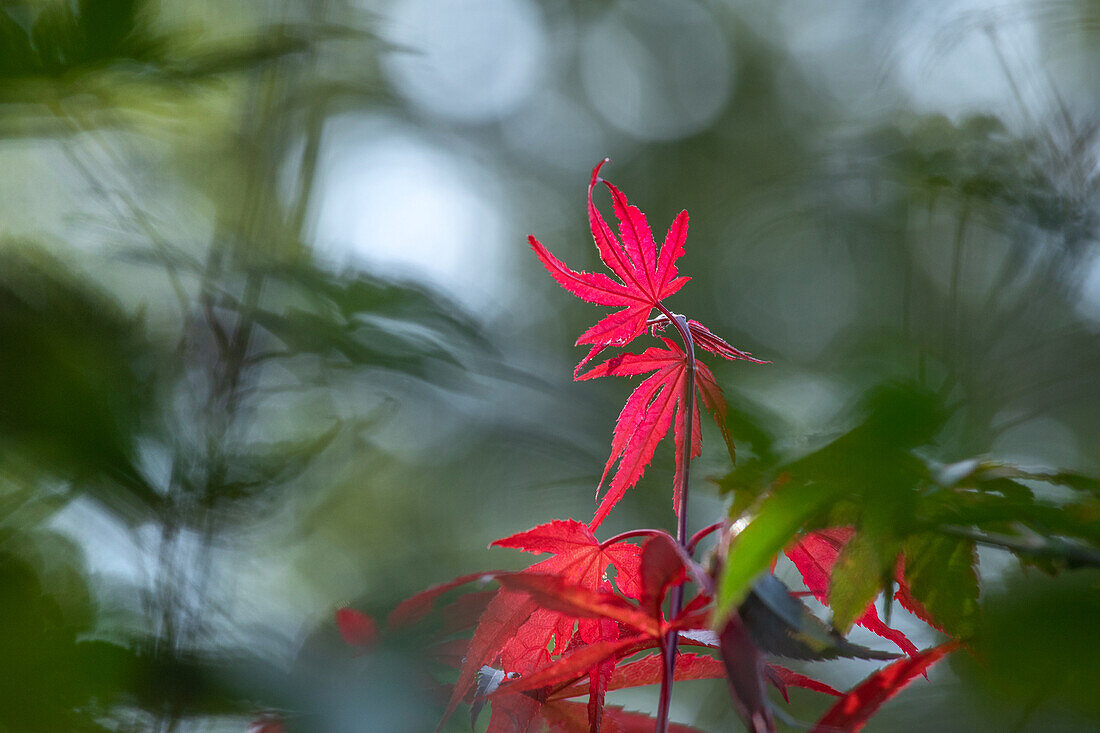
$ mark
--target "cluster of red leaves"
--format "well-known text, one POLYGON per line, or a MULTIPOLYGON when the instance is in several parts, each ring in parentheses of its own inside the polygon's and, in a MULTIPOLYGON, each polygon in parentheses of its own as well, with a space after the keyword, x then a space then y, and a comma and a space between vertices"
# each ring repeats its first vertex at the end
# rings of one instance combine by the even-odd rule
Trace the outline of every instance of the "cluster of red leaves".
MULTIPOLYGON (((643 548, 624 542, 602 545, 584 524, 571 520, 557 520, 498 541, 494 545, 553 555, 521 572, 472 575, 428 589, 402 603, 389 617, 389 626, 402 626, 423 616, 442 594, 460 583, 490 576, 502 585, 483 610, 471 640, 463 648, 459 676, 448 703, 448 716, 464 698, 476 704, 478 697, 488 697, 493 705, 488 731, 639 731, 652 729, 653 719, 604 706, 606 691, 660 683, 664 668, 662 649, 670 631, 680 632, 682 645, 717 649, 718 637, 708 629, 711 580, 666 533, 654 533, 643 548), (668 591, 691 577, 702 588, 675 618, 666 618, 661 608, 668 591), (478 675, 495 673, 495 684, 478 687, 478 675), (587 706, 568 701, 577 697, 588 697, 587 706), (614 587, 608 579, 608 567, 616 571, 614 587)), ((728 664, 708 655, 680 654, 675 669, 675 680, 726 678, 728 664)), ((786 697, 788 686, 799 686, 837 696, 841 693, 818 681, 776 665, 766 665, 765 676, 786 697)), ((690 730, 680 725, 671 730, 690 730)))
MULTIPOLYGON (((669 535, 655 530, 642 548, 624 541, 601 544, 586 525, 572 520, 556 520, 492 543, 496 546, 552 555, 517 574, 499 571, 471 574, 430 588, 404 601, 388 616, 387 626, 394 630, 423 619, 443 595, 460 586, 492 580, 500 584, 499 590, 470 592, 442 609, 447 634, 474 626, 472 638, 448 641, 436 648, 441 661, 459 668, 459 676, 447 703, 446 718, 464 701, 470 703, 475 717, 487 700, 492 705, 488 732, 651 731, 653 718, 604 705, 607 691, 660 683, 664 669, 663 650, 670 631, 679 632, 681 645, 720 654, 678 653, 674 680, 728 679, 738 707, 753 731, 775 730, 762 685, 770 682, 786 700, 788 687, 801 687, 841 698, 819 721, 814 731, 857 731, 882 704, 957 646, 954 642, 919 652, 903 635, 881 623, 870 605, 860 622, 909 652, 908 656, 878 671, 847 693, 789 669, 762 661, 764 655, 734 617, 720 635, 709 630, 713 581, 669 535), (691 580, 698 590, 677 617, 667 619, 661 608, 670 589, 691 580), (614 584, 608 579, 610 568, 615 570, 614 584)), ((852 531, 838 528, 807 535, 786 551, 800 568, 810 592, 827 583, 837 554, 852 531)), ((336 612, 337 627, 348 644, 360 649, 374 640, 374 621, 346 607, 336 612)), ((668 730, 685 732, 693 729, 674 725, 668 730)))
MULTIPOLYGON (((642 548, 617 538, 601 543, 593 533, 614 505, 639 481, 657 446, 674 423, 676 472, 700 452, 700 402, 720 426, 732 457, 734 447, 725 429, 726 403, 711 371, 670 338, 640 353, 622 353, 582 372, 584 366, 608 347, 623 347, 648 331, 654 334, 672 324, 686 345, 693 344, 724 358, 759 361, 727 344, 701 324, 670 312, 661 301, 677 292, 689 278, 679 275, 676 262, 683 254, 688 222, 686 211, 676 217, 658 251, 646 218, 615 186, 605 181, 619 222, 618 240, 592 201, 602 162, 593 170, 588 189, 588 219, 599 255, 614 276, 572 271, 532 236, 528 241, 547 270, 568 291, 589 302, 619 308, 586 331, 576 342, 592 347, 573 372, 576 379, 650 374, 631 394, 617 420, 600 487, 617 463, 618 467, 590 525, 571 520, 555 520, 491 544, 551 556, 518 573, 491 572, 468 575, 431 588, 403 602, 388 616, 387 625, 394 629, 424 618, 442 596, 458 586, 489 579, 499 583, 499 590, 468 593, 444 608, 446 634, 473 629, 471 638, 447 640, 436 648, 440 660, 458 667, 458 678, 447 700, 444 722, 465 700, 474 720, 487 700, 491 706, 489 732, 652 731, 653 719, 604 705, 607 691, 659 683, 668 673, 666 651, 675 644, 719 653, 677 653, 672 680, 726 678, 738 712, 753 733, 776 730, 764 684, 773 684, 786 700, 788 687, 797 686, 841 698, 819 722, 814 731, 857 731, 881 704, 955 647, 951 643, 920 652, 904 635, 884 624, 871 604, 856 622, 899 646, 908 656, 883 668, 846 694, 794 671, 765 662, 766 642, 756 639, 752 625, 735 611, 717 632, 711 629, 714 579, 690 557, 689 547, 658 530, 640 530, 627 535, 650 537, 642 548), (670 618, 663 611, 666 595, 690 581, 695 595, 670 618)), ((787 550, 812 595, 826 603, 833 566, 853 530, 835 529, 805 535, 787 550)), ((339 610, 335 621, 347 643, 363 650, 373 642, 377 630, 371 619, 350 609, 339 610)), ((900 578, 899 601, 926 619, 900 578)), ((676 483, 672 502, 680 515, 682 486, 676 483)), ((688 731, 687 727, 672 725, 667 730, 688 731)))

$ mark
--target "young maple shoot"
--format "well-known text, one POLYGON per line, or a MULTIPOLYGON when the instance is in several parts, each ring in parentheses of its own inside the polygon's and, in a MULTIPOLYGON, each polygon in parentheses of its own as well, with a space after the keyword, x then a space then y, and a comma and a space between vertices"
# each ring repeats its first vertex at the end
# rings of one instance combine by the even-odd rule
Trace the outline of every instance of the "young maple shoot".
POLYGON ((539 259, 559 285, 583 300, 600 305, 622 307, 585 331, 575 343, 592 347, 573 372, 578 380, 610 375, 631 376, 654 372, 630 394, 615 424, 611 452, 600 480, 600 488, 616 461, 619 466, 590 526, 594 530, 626 492, 640 480, 660 441, 675 422, 676 467, 673 499, 676 516, 684 516, 680 500, 690 459, 701 454, 698 401, 694 400, 696 391, 720 427, 732 457, 732 442, 726 429, 726 403, 711 371, 694 358, 693 344, 725 358, 765 363, 729 345, 701 324, 673 314, 661 301, 679 291, 690 278, 678 275, 677 262, 683 255, 688 226, 688 212, 679 212, 658 251, 645 215, 628 201, 618 188, 598 176, 607 158, 595 166, 589 183, 587 207, 590 227, 602 261, 618 279, 603 274, 574 271, 548 251, 533 235, 527 239, 539 259), (626 353, 614 357, 582 374, 582 367, 608 347, 624 347, 648 331, 656 331, 672 324, 683 340, 683 347, 663 337, 664 348, 652 347, 640 354, 626 353), (611 194, 621 239, 617 239, 593 202, 593 189, 602 181, 611 194), (660 314, 651 320, 654 309, 660 314))
MULTIPOLYGON (((550 556, 522 571, 474 573, 428 589, 404 601, 386 619, 390 631, 425 618, 439 601, 461 587, 496 582, 500 588, 463 594, 441 609, 446 634, 472 630, 469 641, 450 639, 434 648, 439 661, 459 669, 440 726, 465 702, 471 703, 471 725, 489 702, 489 733, 540 731, 692 731, 668 720, 674 681, 726 678, 735 709, 752 733, 775 732, 775 720, 765 687, 772 684, 785 700, 792 685, 841 698, 814 730, 857 731, 880 705, 956 646, 954 641, 923 652, 878 617, 872 602, 854 621, 893 643, 909 656, 877 672, 847 694, 797 672, 764 661, 766 653, 798 659, 891 659, 900 656, 855 645, 817 618, 773 575, 766 573, 748 586, 735 608, 716 608, 715 597, 721 562, 708 570, 692 558, 699 540, 719 529, 720 545, 730 542, 735 531, 724 521, 687 536, 689 461, 701 453, 700 402, 718 423, 732 460, 735 448, 726 427, 727 404, 711 370, 695 359, 695 346, 726 359, 766 363, 736 349, 696 321, 673 313, 662 301, 678 292, 689 279, 677 271, 689 224, 686 211, 676 216, 659 250, 645 216, 614 185, 598 177, 605 160, 595 166, 588 187, 587 217, 599 256, 614 276, 571 270, 532 236, 528 241, 540 261, 562 287, 588 302, 619 309, 597 322, 576 340, 590 349, 573 371, 576 381, 606 376, 646 376, 629 396, 614 426, 611 449, 596 494, 618 465, 590 523, 560 518, 496 541, 491 545, 550 556), (674 434, 676 471, 671 499, 677 520, 676 536, 659 529, 634 529, 601 542, 594 533, 611 510, 638 481, 671 426, 674 434), (660 683, 656 718, 606 706, 607 691, 660 683), (593 202, 593 191, 601 181, 609 191, 620 231, 617 238, 593 202), (606 349, 627 347, 640 337, 654 337, 661 343, 639 352, 624 352, 584 369, 606 349), (661 334, 671 325, 680 343, 661 334), (679 652, 688 646, 717 655, 679 652), (695 588, 685 604, 688 586, 695 588)), ((843 527, 802 534, 786 551, 815 597, 827 602, 834 565, 854 531, 843 527)), ((374 622, 343 608, 336 619, 345 640, 361 646, 374 638, 374 622)), ((931 621, 910 593, 899 564, 897 597, 920 618, 931 621)))

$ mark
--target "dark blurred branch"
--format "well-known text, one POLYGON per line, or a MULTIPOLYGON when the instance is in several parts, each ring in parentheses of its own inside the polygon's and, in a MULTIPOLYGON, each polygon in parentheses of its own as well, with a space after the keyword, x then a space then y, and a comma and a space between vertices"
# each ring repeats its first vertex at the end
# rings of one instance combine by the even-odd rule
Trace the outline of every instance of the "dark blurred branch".
POLYGON ((1064 560, 1069 568, 1086 567, 1100 567, 1100 550, 1056 538, 1030 533, 1025 536, 1013 536, 997 533, 985 533, 966 527, 948 525, 937 528, 941 533, 970 540, 980 544, 1038 558, 1046 558, 1064 560))

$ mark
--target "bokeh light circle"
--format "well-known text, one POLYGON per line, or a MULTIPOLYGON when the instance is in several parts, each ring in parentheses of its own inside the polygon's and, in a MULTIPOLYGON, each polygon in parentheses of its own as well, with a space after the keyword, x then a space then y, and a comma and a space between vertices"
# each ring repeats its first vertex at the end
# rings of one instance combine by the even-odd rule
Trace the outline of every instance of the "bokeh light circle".
POLYGON ((546 35, 543 20, 537 7, 529 0, 404 0, 393 6, 384 34, 386 39, 400 48, 384 55, 383 70, 397 91, 415 105, 435 114, 468 123, 490 122, 509 113, 534 89, 545 67, 546 35))
POLYGON ((697 2, 660 0, 656 2, 619 4, 586 30, 581 47, 581 80, 590 103, 610 123, 621 130, 642 139, 659 140, 677 139, 699 132, 715 120, 728 103, 734 78, 734 67, 727 41, 711 11, 697 2))

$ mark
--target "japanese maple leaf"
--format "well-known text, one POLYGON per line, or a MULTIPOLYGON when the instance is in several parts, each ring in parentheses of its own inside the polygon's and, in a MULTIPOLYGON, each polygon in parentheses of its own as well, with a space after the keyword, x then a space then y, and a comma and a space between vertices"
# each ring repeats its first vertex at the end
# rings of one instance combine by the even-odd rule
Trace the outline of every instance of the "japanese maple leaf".
MULTIPOLYGON (((668 324, 671 314, 660 302, 679 291, 691 277, 679 275, 676 262, 683 255, 689 219, 687 211, 681 211, 670 226, 659 252, 645 215, 628 201, 618 188, 598 175, 606 158, 593 169, 588 189, 587 209, 590 228, 601 259, 615 276, 573 270, 551 253, 532 235, 527 238, 536 255, 555 280, 564 288, 587 302, 621 309, 610 314, 583 333, 576 341, 576 345, 592 345, 590 352, 575 368, 575 377, 586 363, 607 346, 624 346, 650 327, 660 328, 668 324), (611 193, 621 239, 617 239, 593 202, 592 193, 597 183, 602 181, 611 193), (653 308, 659 309, 663 314, 650 321, 653 308)), ((731 346, 696 321, 688 321, 694 339, 703 348, 729 359, 744 359, 766 364, 731 346)))
MULTIPOLYGON (((587 379, 610 375, 631 376, 653 372, 629 396, 617 420, 613 435, 612 449, 599 484, 601 488, 613 465, 618 464, 614 477, 590 525, 595 530, 628 489, 636 485, 654 454, 657 445, 674 422, 675 457, 676 465, 673 502, 676 513, 680 513, 680 469, 685 459, 684 419, 683 415, 688 361, 684 350, 672 339, 662 338, 665 348, 651 347, 641 354, 625 353, 605 361, 578 378, 587 379)), ((693 401, 691 458, 701 454, 699 402, 703 403, 714 417, 732 454, 732 441, 726 429, 726 404, 712 372, 702 363, 696 362, 695 386, 699 398, 693 401)))
MULTIPOLYGON (((834 528, 806 534, 785 552, 799 570, 809 590, 818 601, 827 604, 829 587, 833 568, 843 548, 855 532, 853 528, 834 528)), ((888 626, 882 622, 872 602, 855 623, 884 638, 893 642, 907 654, 914 656, 918 654, 918 649, 903 633, 888 626)))
POLYGON ((602 583, 598 588, 584 587, 557 574, 519 573, 500 577, 505 588, 526 593, 544 609, 578 619, 578 634, 559 659, 530 674, 512 680, 499 688, 499 692, 506 695, 527 691, 545 700, 547 694, 578 683, 584 677, 588 678, 583 692, 573 691, 570 696, 588 693, 588 715, 590 730, 595 733, 601 729, 605 693, 614 677, 617 660, 643 650, 664 645, 668 632, 678 629, 705 625, 706 615, 691 611, 681 613, 671 621, 665 619, 661 609, 665 595, 670 587, 683 582, 685 566, 690 563, 693 576, 701 577, 702 572, 666 534, 649 540, 642 552, 638 576, 641 582, 638 606, 602 583), (584 634, 586 622, 598 633, 584 634))
POLYGON ((683 254, 688 224, 687 211, 681 211, 674 220, 659 252, 644 214, 628 202, 620 190, 609 182, 603 181, 611 194, 615 213, 620 223, 619 230, 621 241, 617 239, 593 202, 592 193, 600 179, 599 171, 608 158, 595 165, 589 184, 587 209, 590 228, 601 259, 615 276, 574 271, 553 255, 533 235, 527 239, 541 262, 560 285, 585 301, 600 305, 622 308, 602 319, 579 337, 575 344, 594 346, 588 356, 577 367, 577 371, 604 346, 623 346, 643 333, 652 310, 665 298, 677 293, 690 278, 678 274, 676 262, 683 254))
POLYGON ((939 660, 960 646, 959 642, 954 641, 919 652, 911 657, 903 658, 872 674, 843 697, 819 720, 810 733, 855 733, 863 728, 867 721, 882 705, 939 660))
MULTIPOLYGON (((459 702, 474 685, 478 670, 499 661, 506 673, 525 675, 549 664, 551 653, 547 648, 553 640, 553 649, 564 650, 572 638, 577 618, 559 610, 543 608, 526 592, 506 587, 498 591, 479 618, 478 626, 470 643, 444 719, 451 714, 459 702)), ((605 577, 606 568, 612 564, 617 570, 616 583, 621 591, 631 597, 638 597, 641 591, 639 577, 640 550, 636 545, 617 543, 603 547, 585 524, 572 520, 556 520, 496 541, 493 546, 514 548, 534 553, 552 553, 552 557, 537 563, 521 573, 554 576, 574 586, 593 592, 608 592, 611 588, 605 577)), ((580 626, 580 633, 593 641, 618 632, 588 617, 580 626)), ((595 689, 601 688, 599 680, 600 670, 596 669, 595 689)))
MULTIPOLYGON (((551 575, 517 574, 500 577, 504 586, 527 591, 541 606, 584 618, 589 616, 612 620, 623 627, 622 637, 580 646, 530 675, 511 680, 497 689, 506 696, 525 691, 539 701, 540 705, 588 693, 591 707, 593 688, 581 680, 587 669, 613 659, 613 672, 603 684, 605 690, 660 683, 665 673, 664 649, 670 632, 699 628, 708 624, 709 585, 701 570, 666 534, 651 538, 643 548, 640 571, 642 590, 638 605, 620 596, 578 587, 551 575), (673 619, 666 619, 662 611, 663 601, 669 589, 683 582, 690 574, 705 590, 673 619), (662 651, 621 665, 617 663, 644 650, 657 647, 662 651)), ((765 664, 761 653, 735 616, 731 618, 742 632, 740 640, 730 637, 730 625, 710 643, 700 641, 698 634, 683 634, 686 642, 721 647, 723 661, 700 655, 678 655, 673 679, 728 678, 741 716, 755 731, 775 731, 764 695, 764 682, 769 681, 785 694, 789 685, 803 686, 836 695, 841 694, 826 685, 785 669, 765 664)), ((504 702, 503 710, 512 711, 511 703, 504 702)), ((532 715, 545 714, 539 708, 532 715)))

